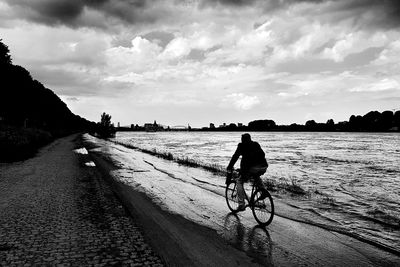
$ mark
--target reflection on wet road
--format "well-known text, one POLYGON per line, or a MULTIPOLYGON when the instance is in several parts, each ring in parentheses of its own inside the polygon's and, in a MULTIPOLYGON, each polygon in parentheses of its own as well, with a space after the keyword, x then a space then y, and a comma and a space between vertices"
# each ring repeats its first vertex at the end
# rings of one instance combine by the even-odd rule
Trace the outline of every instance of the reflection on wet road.
POLYGON ((239 216, 232 213, 226 215, 224 222, 224 230, 222 236, 232 245, 236 248, 240 250, 245 251, 248 256, 255 258, 259 262, 268 266, 272 266, 272 241, 267 228, 263 227, 257 225, 252 227, 249 227, 243 224, 239 216))

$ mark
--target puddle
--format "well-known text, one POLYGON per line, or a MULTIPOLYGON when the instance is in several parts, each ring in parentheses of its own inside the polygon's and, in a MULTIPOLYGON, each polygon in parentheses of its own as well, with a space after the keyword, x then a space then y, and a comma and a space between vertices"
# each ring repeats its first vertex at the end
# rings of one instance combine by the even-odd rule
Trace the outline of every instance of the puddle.
POLYGON ((87 155, 88 154, 88 150, 87 152, 86 148, 82 147, 84 148, 81 148, 73 150, 75 153, 80 154, 87 155))

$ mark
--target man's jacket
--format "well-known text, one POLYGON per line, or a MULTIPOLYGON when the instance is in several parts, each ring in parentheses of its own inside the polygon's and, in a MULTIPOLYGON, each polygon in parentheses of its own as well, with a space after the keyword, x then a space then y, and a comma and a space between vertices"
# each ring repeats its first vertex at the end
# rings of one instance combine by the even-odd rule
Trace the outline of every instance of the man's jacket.
POLYGON ((237 148, 228 166, 228 168, 233 168, 234 165, 240 156, 242 156, 241 162, 240 165, 241 171, 246 171, 255 166, 268 166, 267 162, 265 158, 265 154, 258 143, 253 141, 248 142, 244 143, 239 143, 237 148))

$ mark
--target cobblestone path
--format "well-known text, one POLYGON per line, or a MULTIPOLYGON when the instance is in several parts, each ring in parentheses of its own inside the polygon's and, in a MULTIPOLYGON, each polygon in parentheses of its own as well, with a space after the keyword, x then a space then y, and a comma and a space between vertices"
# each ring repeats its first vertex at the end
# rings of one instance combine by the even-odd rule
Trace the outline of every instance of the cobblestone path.
POLYGON ((146 243, 140 231, 107 185, 102 179, 96 168, 85 165, 88 160, 88 155, 78 155, 72 151, 79 147, 79 137, 76 135, 60 139, 44 149, 34 158, 18 163, 0 165, 0 266, 29 266, 33 265, 88 266, 94 265, 105 266, 115 265, 120 266, 163 266, 163 262, 146 243))

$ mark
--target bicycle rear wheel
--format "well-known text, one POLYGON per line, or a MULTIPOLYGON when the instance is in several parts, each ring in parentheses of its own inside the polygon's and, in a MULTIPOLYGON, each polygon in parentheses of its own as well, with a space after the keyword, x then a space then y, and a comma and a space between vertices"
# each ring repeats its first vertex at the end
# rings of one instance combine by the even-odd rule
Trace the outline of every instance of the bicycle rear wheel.
POLYGON ((261 200, 259 199, 261 195, 261 190, 257 189, 254 193, 252 197, 251 203, 252 203, 251 207, 253 215, 255 219, 261 226, 265 226, 270 224, 272 222, 274 214, 274 204, 271 196, 269 192, 267 190, 267 196, 265 199, 261 200))
POLYGON ((225 196, 228 207, 232 212, 237 212, 238 206, 239 206, 238 199, 237 187, 235 182, 230 182, 226 187, 225 196))

